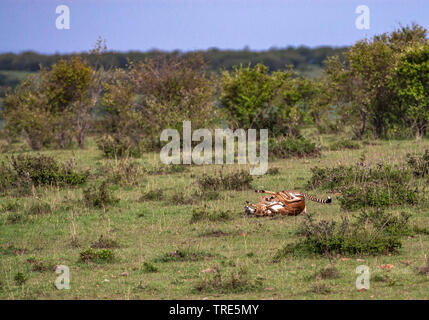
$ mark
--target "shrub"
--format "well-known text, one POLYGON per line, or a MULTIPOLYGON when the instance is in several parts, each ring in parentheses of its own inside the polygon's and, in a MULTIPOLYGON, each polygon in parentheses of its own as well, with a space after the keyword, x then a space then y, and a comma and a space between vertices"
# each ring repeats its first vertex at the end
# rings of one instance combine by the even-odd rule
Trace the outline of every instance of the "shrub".
POLYGON ((176 164, 172 164, 168 165, 159 165, 152 168, 145 168, 144 171, 146 174, 153 175, 171 174, 180 173, 184 172, 188 170, 188 166, 184 165, 176 164))
POLYGON ((112 193, 108 188, 107 182, 103 181, 100 186, 92 186, 87 189, 83 190, 84 200, 85 204, 90 207, 103 208, 108 206, 117 204, 120 200, 114 197, 112 193))
POLYGON ((411 169, 414 175, 418 177, 424 177, 428 175, 429 175, 429 151, 427 148, 424 153, 420 156, 416 155, 413 155, 409 153, 407 155, 407 163, 408 165, 411 169))
POLYGON ((22 285, 28 280, 28 276, 22 272, 17 272, 14 277, 14 279, 17 285, 22 285))
POLYGON ((35 272, 45 272, 49 271, 53 269, 53 265, 50 265, 42 261, 38 260, 34 257, 31 257, 27 259, 27 264, 28 262, 31 266, 31 270, 35 272))
POLYGON ((346 187, 341 187, 341 198, 340 196, 341 207, 348 210, 354 210, 365 207, 380 207, 396 205, 402 205, 407 204, 411 205, 416 204, 419 202, 418 190, 407 185, 397 183, 383 184, 376 182, 364 183, 366 184, 346 187))
POLYGON ((143 173, 142 167, 136 162, 130 161, 129 158, 123 158, 125 159, 116 160, 112 162, 108 162, 101 168, 100 172, 100 176, 105 176, 107 181, 114 184, 118 184, 123 186, 128 185, 137 185, 142 177, 143 173))
POLYGON ((236 293, 254 291, 260 290, 262 287, 263 281, 261 278, 251 279, 247 270, 243 266, 237 270, 230 271, 225 277, 219 268, 215 268, 205 273, 214 275, 211 278, 209 274, 209 276, 201 278, 195 286, 196 291, 201 292, 231 293, 236 293))
POLYGON ((101 234, 98 240, 93 242, 91 246, 91 248, 95 249, 106 248, 118 248, 119 246, 119 245, 116 241, 112 239, 106 238, 102 235, 101 234))
POLYGON ((394 253, 402 246, 400 237, 409 233, 408 222, 409 215, 402 215, 398 218, 393 217, 378 210, 374 211, 364 212, 359 216, 355 216, 353 223, 347 218, 343 217, 341 222, 322 220, 318 222, 314 221, 311 215, 307 215, 302 227, 301 233, 303 234, 304 238, 295 243, 289 244, 285 246, 277 252, 273 260, 277 262, 289 255, 316 254, 331 256, 335 254, 362 255, 372 255, 394 253))
POLYGON ((335 279, 339 277, 339 272, 335 265, 331 264, 329 264, 329 265, 319 271, 318 273, 322 279, 335 279))
POLYGON ((310 180, 307 184, 307 188, 319 188, 329 190, 332 192, 341 192, 340 200, 342 207, 349 210, 353 210, 369 206, 376 207, 407 204, 415 204, 419 202, 420 198, 418 190, 411 183, 412 175, 408 169, 401 167, 396 167, 381 163, 376 166, 367 166, 364 161, 353 166, 345 166, 341 165, 333 168, 311 168, 312 176, 310 180))
POLYGON ((164 196, 164 190, 162 189, 153 189, 155 190, 150 190, 146 192, 143 193, 139 200, 140 201, 158 201, 163 200, 164 196))
POLYGON ((192 214, 192 216, 190 220, 190 224, 192 224, 201 221, 226 221, 231 220, 231 213, 228 209, 228 211, 218 211, 210 212, 205 209, 206 208, 202 209, 197 208, 199 209, 193 209, 192 214))
POLYGON ((20 207, 21 209, 21 203, 16 200, 10 200, 0 205, 0 213, 3 212, 12 212, 17 211, 20 207))
POLYGON ((6 98, 4 104, 3 116, 6 121, 6 128, 13 137, 23 134, 32 149, 36 150, 56 144, 60 149, 71 145, 74 137, 80 148, 84 146, 85 137, 91 124, 91 111, 97 101, 97 96, 99 92, 99 78, 100 74, 87 65, 85 61, 79 56, 74 56, 67 60, 61 60, 51 66, 50 70, 42 68, 38 73, 29 77, 21 82, 6 98))
POLYGON ((111 249, 106 249, 96 250, 92 248, 88 248, 80 252, 80 259, 83 263, 94 262, 96 263, 111 262, 113 261, 115 256, 113 251, 109 250, 111 249))
POLYGON ((0 194, 11 194, 15 193, 16 195, 23 196, 27 196, 32 194, 33 183, 28 173, 22 176, 18 175, 16 171, 9 165, 8 165, 3 162, 0 165, 0 194))
POLYGON ((286 158, 296 157, 300 158, 307 157, 317 157, 321 155, 320 149, 316 144, 309 141, 304 138, 278 137, 280 138, 269 138, 269 147, 270 153, 273 157, 285 159, 286 158))
POLYGON ((352 140, 341 140, 332 144, 329 148, 332 151, 334 151, 346 149, 352 149, 350 150, 356 149, 360 149, 361 145, 357 142, 352 140))
POLYGON ((201 177, 197 179, 197 182, 200 187, 200 189, 204 191, 208 190, 215 191, 224 189, 225 190, 242 190, 251 189, 251 182, 253 181, 253 177, 249 173, 248 171, 242 170, 241 171, 229 173, 224 175, 222 171, 220 171, 218 177, 216 174, 212 176, 205 174, 201 177))
POLYGON ((186 195, 182 193, 176 193, 172 195, 169 201, 170 203, 174 203, 176 205, 189 205, 194 203, 196 199, 192 197, 186 195))
POLYGON ((53 211, 51 206, 49 203, 39 202, 40 203, 36 203, 30 206, 27 212, 32 215, 38 215, 49 214, 53 211))
POLYGON ((112 136, 110 135, 104 135, 97 141, 97 145, 98 149, 102 151, 104 156, 107 158, 113 158, 132 157, 136 158, 141 156, 142 152, 141 147, 132 141, 132 140, 125 136, 121 136, 117 134, 112 136))
POLYGON ((276 167, 271 167, 273 168, 269 168, 266 173, 268 175, 278 175, 280 172, 280 168, 276 167))
POLYGON ((110 134, 126 137, 135 144, 142 143, 147 150, 153 150, 161 148, 160 134, 164 128, 173 128, 181 130, 183 121, 187 119, 192 119, 192 124, 202 128, 207 126, 217 114, 216 101, 216 87, 208 73, 202 56, 197 54, 183 55, 172 55, 168 57, 160 57, 130 64, 127 70, 118 69, 110 73, 104 84, 104 92, 102 102, 104 114, 104 131, 110 134))
POLYGON ((426 262, 425 266, 418 268, 418 273, 421 275, 429 275, 429 259, 427 259, 426 262))
POLYGON ((155 273, 159 271, 158 268, 157 268, 152 264, 148 262, 144 262, 142 268, 142 272, 147 273, 155 273))
POLYGON ((190 249, 179 249, 169 253, 165 253, 165 254, 159 257, 154 259, 154 262, 169 262, 182 261, 180 262, 187 261, 197 261, 214 256, 210 253, 202 251, 198 251, 190 249))
POLYGON ((22 177, 28 175, 34 184, 35 186, 44 185, 57 185, 61 186, 68 185, 79 185, 85 183, 89 174, 75 171, 73 161, 70 161, 63 165, 60 165, 53 157, 42 155, 33 156, 27 155, 28 156, 20 155, 16 158, 12 156, 11 161, 12 166, 18 176, 22 177))

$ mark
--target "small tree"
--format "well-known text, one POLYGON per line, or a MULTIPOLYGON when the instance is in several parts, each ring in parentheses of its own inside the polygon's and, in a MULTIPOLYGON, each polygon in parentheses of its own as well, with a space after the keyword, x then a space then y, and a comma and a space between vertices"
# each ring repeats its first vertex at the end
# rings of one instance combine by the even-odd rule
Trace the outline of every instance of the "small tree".
POLYGON ((232 72, 224 71, 222 75, 220 100, 222 105, 226 110, 234 127, 260 129, 265 128, 269 129, 272 135, 297 135, 298 131, 298 125, 311 120, 310 111, 310 101, 313 97, 315 93, 314 82, 310 80, 301 78, 289 67, 282 71, 277 71, 270 74, 268 68, 260 63, 253 67, 235 67, 232 72))
POLYGON ((339 112, 342 116, 344 121, 351 124, 357 137, 361 137, 370 130, 377 138, 387 137, 399 129, 403 130, 406 126, 403 120, 403 111, 398 100, 398 87, 396 72, 401 56, 408 48, 422 45, 426 40, 426 29, 413 24, 411 27, 402 27, 393 32, 374 36, 371 40, 367 39, 359 41, 345 53, 344 62, 337 57, 328 59, 326 72, 332 87, 337 89, 334 101, 339 107, 339 112))
POLYGON ((87 65, 85 61, 76 55, 69 60, 61 60, 52 66, 51 70, 42 69, 35 75, 22 82, 18 87, 5 98, 3 115, 6 121, 6 128, 11 136, 16 136, 23 133, 31 148, 38 149, 51 145, 55 143, 58 147, 63 148, 71 144, 74 137, 80 147, 83 147, 87 131, 90 125, 92 109, 96 103, 99 91, 99 80, 100 74, 87 65))
POLYGON ((48 74, 46 85, 46 93, 48 97, 48 104, 51 112, 57 119, 58 144, 63 148, 66 146, 67 142, 71 142, 73 135, 80 148, 84 147, 85 137, 90 126, 91 116, 91 112, 96 102, 100 87, 99 83, 100 73, 92 69, 82 58, 76 56, 68 60, 61 60, 56 64, 53 65, 52 69, 48 74))
POLYGON ((216 82, 207 75, 205 63, 200 55, 190 55, 185 57, 178 56, 170 58, 150 59, 143 62, 130 64, 127 70, 116 70, 111 73, 104 83, 105 92, 102 101, 105 118, 103 125, 107 134, 113 135, 117 141, 129 140, 133 148, 145 147, 149 149, 156 149, 160 147, 160 135, 163 129, 169 128, 181 130, 183 120, 192 120, 192 125, 197 128, 209 125, 217 116, 215 92, 216 94, 216 82))
POLYGON ((398 97, 402 105, 409 124, 413 132, 417 137, 421 137, 426 134, 429 117, 429 44, 411 49, 402 56, 397 69, 397 79, 399 83, 399 93, 398 97))

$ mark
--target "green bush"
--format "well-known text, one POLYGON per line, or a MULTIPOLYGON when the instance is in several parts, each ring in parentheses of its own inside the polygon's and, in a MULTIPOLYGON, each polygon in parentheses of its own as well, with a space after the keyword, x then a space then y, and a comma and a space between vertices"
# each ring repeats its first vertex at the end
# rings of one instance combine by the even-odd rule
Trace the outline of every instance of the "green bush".
POLYGON ((106 249, 96 250, 92 248, 88 248, 80 252, 80 260, 85 263, 91 262, 100 263, 107 262, 111 262, 113 261, 115 257, 114 252, 109 249, 106 249))
POLYGON ((427 148, 423 154, 419 156, 417 155, 413 155, 409 153, 407 155, 407 163, 413 172, 414 175, 418 177, 425 177, 429 175, 429 151, 427 148))
POLYGON ((355 149, 360 149, 361 147, 359 143, 355 141, 351 140, 347 140, 345 139, 336 142, 332 144, 329 148, 331 151, 335 151, 339 150, 348 149, 352 150, 355 149))
POLYGON ((0 165, 0 194, 16 194, 22 196, 31 195, 33 191, 33 187, 48 185, 49 186, 71 186, 80 185, 86 183, 89 173, 75 170, 75 166, 73 161, 68 161, 63 164, 59 164, 53 157, 42 155, 33 156, 27 155, 20 155, 16 157, 12 156, 9 163, 2 162, 0 165))
POLYGON ((342 217, 341 222, 323 220, 316 222, 311 215, 307 215, 304 222, 301 226, 300 234, 305 237, 296 242, 285 246, 279 250, 274 257, 274 262, 277 262, 290 255, 306 255, 310 254, 325 255, 331 256, 336 254, 355 255, 373 255, 395 253, 402 247, 401 236, 409 234, 410 230, 408 225, 409 215, 401 214, 398 218, 379 210, 364 211, 359 215, 353 217, 353 222, 346 217, 342 217))
POLYGON ((156 267, 152 264, 148 262, 144 262, 142 266, 142 272, 147 273, 155 273, 159 271, 157 267, 156 267))
POLYGON ((131 139, 125 136, 116 135, 110 136, 112 135, 105 135, 100 138, 97 142, 97 148, 103 152, 104 157, 109 158, 115 158, 132 157, 136 158, 141 156, 142 152, 141 147, 132 142, 131 139))
POLYGON ((190 220, 190 224, 195 223, 201 221, 227 221, 232 219, 230 210, 226 211, 221 210, 219 211, 208 211, 204 208, 202 209, 193 209, 192 214, 192 216, 190 220))
POLYGON ((355 210, 364 207, 380 207, 396 205, 402 205, 406 204, 413 205, 418 203, 420 198, 418 190, 406 184, 394 183, 386 184, 375 182, 369 182, 361 185, 353 185, 341 188, 341 194, 340 201, 342 208, 349 210, 355 210))
POLYGON ((92 186, 87 189, 83 190, 84 200, 85 204, 90 207, 103 208, 108 206, 117 204, 120 200, 114 197, 112 193, 108 188, 107 182, 103 181, 100 186, 92 186))
POLYGON ((219 268, 215 268, 209 272, 207 272, 209 275, 200 279, 195 286, 195 290, 199 292, 231 293, 237 293, 255 291, 262 289, 263 279, 261 278, 252 279, 249 274, 247 269, 243 267, 231 271, 224 276, 219 268), (211 273, 214 276, 210 277, 211 273))
POLYGON ((14 277, 14 279, 17 285, 22 285, 28 280, 28 276, 22 272, 17 272, 14 277))
POLYGON ((31 156, 20 155, 16 158, 12 156, 11 161, 12 167, 19 176, 24 176, 28 174, 35 186, 44 185, 57 185, 61 186, 68 185, 79 185, 86 182, 88 175, 87 173, 81 173, 74 170, 74 166, 72 162, 68 162, 67 164, 61 165, 52 157, 44 155, 31 156))
POLYGON ((242 190, 251 189, 251 182, 253 181, 253 177, 245 170, 241 170, 241 171, 224 174, 221 170, 218 174, 212 175, 203 174, 203 176, 198 178, 197 182, 200 187, 201 191, 212 190, 210 191, 225 190, 242 190))
POLYGON ((49 214, 53 212, 51 205, 49 203, 39 202, 40 203, 35 203, 29 207, 28 211, 28 214, 34 215, 38 215, 49 214))
POLYGON ((163 255, 154 259, 154 262, 165 262, 163 263, 169 262, 182 261, 180 262, 187 261, 197 261, 214 256, 210 253, 204 251, 200 251, 189 249, 179 249, 169 253, 166 253, 163 255))
POLYGON ((305 157, 318 157, 321 153, 320 148, 317 147, 316 144, 309 141, 304 138, 281 137, 277 138, 269 138, 269 149, 270 155, 276 158, 280 158, 284 159, 294 157, 302 158, 305 157))
POLYGON ((150 190, 146 192, 143 193, 140 198, 139 201, 159 201, 164 199, 164 190, 162 189, 153 189, 155 190, 150 190))
POLYGON ((412 174, 407 168, 388 165, 384 163, 380 163, 375 166, 369 166, 363 161, 353 166, 345 166, 341 165, 333 168, 322 168, 316 167, 311 169, 312 176, 307 184, 308 189, 318 188, 341 193, 340 201, 343 208, 353 210, 368 206, 377 207, 408 204, 417 204, 421 199, 419 191, 411 184, 412 174))
POLYGON ((96 249, 97 249, 104 248, 102 249, 109 248, 118 248, 119 246, 119 244, 115 240, 107 238, 102 235, 100 235, 99 239, 91 244, 91 248, 96 249))

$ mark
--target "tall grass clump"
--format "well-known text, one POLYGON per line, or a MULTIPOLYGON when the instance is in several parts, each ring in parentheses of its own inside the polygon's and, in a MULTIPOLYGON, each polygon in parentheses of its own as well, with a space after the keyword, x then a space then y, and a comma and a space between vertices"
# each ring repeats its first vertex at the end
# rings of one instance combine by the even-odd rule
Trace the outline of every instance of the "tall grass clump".
POLYGON ((311 142, 306 139, 302 137, 297 138, 287 137, 278 137, 269 139, 269 149, 270 155, 276 158, 287 159, 287 158, 296 157, 300 158, 307 157, 318 157, 321 155, 321 151, 319 147, 315 143, 311 142))
POLYGON ((244 170, 239 171, 225 174, 220 170, 218 174, 212 175, 203 174, 201 177, 197 178, 197 184, 199 185, 200 189, 204 191, 209 190, 215 191, 222 190, 243 190, 252 189, 251 185, 253 178, 248 171, 244 170))
POLYGON ((243 267, 238 268, 230 271, 225 274, 217 267, 204 273, 208 276, 201 277, 195 286, 195 290, 198 292, 232 293, 250 292, 259 290, 262 288, 263 280, 260 278, 251 278, 247 269, 243 267))

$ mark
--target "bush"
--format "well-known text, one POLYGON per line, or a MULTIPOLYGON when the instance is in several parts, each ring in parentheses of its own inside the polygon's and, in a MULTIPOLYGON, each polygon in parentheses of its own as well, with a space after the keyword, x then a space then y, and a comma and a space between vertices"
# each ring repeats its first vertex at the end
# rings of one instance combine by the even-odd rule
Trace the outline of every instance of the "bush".
POLYGON ((28 210, 28 214, 34 215, 38 215, 49 214, 53 211, 51 206, 49 203, 45 203, 41 202, 40 203, 36 203, 30 206, 28 210))
POLYGON ((10 200, 0 205, 0 213, 5 212, 12 212, 16 211, 22 207, 21 203, 16 200, 10 200))
POLYGON ((316 157, 320 156, 321 152, 319 147, 316 147, 316 144, 309 141, 304 138, 278 137, 280 138, 269 138, 269 147, 270 153, 273 157, 285 159, 287 158, 296 157, 300 158, 307 157, 316 157))
POLYGON ((142 268, 142 272, 147 273, 155 273, 159 271, 158 268, 157 268, 152 264, 148 262, 144 262, 142 268))
POLYGON ((303 255, 314 254, 331 256, 336 254, 355 255, 373 255, 395 253, 401 248, 402 244, 400 237, 409 233, 408 220, 410 216, 403 214, 399 217, 394 217, 379 210, 364 212, 360 215, 353 217, 355 221, 351 222, 348 218, 343 217, 341 222, 322 220, 318 222, 314 222, 312 215, 307 215, 301 228, 301 234, 305 237, 295 243, 289 244, 285 246, 277 252, 273 260, 277 262, 289 255, 303 255))
POLYGON ((111 262, 113 261, 115 256, 113 251, 109 250, 111 249, 106 249, 96 250, 92 248, 88 248, 80 252, 80 260, 84 263, 92 262, 96 263, 111 262))
POLYGON ((226 221, 231 220, 231 213, 228 209, 228 211, 217 211, 211 212, 207 211, 204 207, 204 209, 193 209, 192 214, 192 216, 190 220, 190 224, 192 224, 201 221, 226 221))
POLYGON ((129 185, 137 185, 141 179, 143 172, 141 165, 136 162, 130 161, 129 157, 123 159, 106 162, 106 164, 101 168, 100 172, 100 176, 105 176, 107 181, 110 183, 116 184, 124 186, 129 185))
POLYGON ((348 149, 352 150, 355 149, 360 149, 361 145, 357 142, 352 140, 341 140, 332 144, 329 148, 331 151, 335 151, 339 150, 348 149))
POLYGON ((159 165, 152 168, 145 168, 144 171, 146 174, 153 175, 171 174, 180 173, 184 172, 188 170, 188 167, 185 165, 175 164, 172 164, 168 165, 159 165))
POLYGON ((11 157, 9 164, 2 162, 0 165, 0 194, 13 193, 24 196, 33 194, 33 186, 40 186, 44 185, 55 186, 72 186, 84 184, 87 180, 88 176, 88 172, 79 172, 75 170, 75 166, 73 161, 68 161, 63 164, 59 164, 53 157, 42 155, 33 156, 27 155, 20 155, 17 157, 11 157))
POLYGON ((132 140, 125 136, 121 136, 117 134, 112 136, 108 135, 102 136, 97 142, 97 148, 103 152, 104 157, 109 158, 113 158, 132 157, 136 158, 141 156, 142 152, 141 147, 133 142, 132 140))
POLYGON ((396 205, 402 205, 406 204, 413 205, 418 203, 420 198, 418 190, 406 184, 395 183, 387 184, 376 182, 368 182, 368 183, 341 188, 341 195, 340 199, 341 207, 348 210, 354 210, 365 207, 380 207, 396 205))
POLYGON ((14 279, 17 285, 22 285, 28 280, 28 276, 22 272, 17 272, 14 277, 14 279))
POLYGON ((424 153, 420 156, 416 155, 413 155, 409 153, 407 155, 407 163, 416 177, 424 177, 429 175, 429 151, 427 148, 424 153))
POLYGON ((261 278, 251 279, 248 272, 245 268, 242 267, 237 270, 230 271, 225 277, 221 272, 220 268, 215 268, 207 272, 209 274, 213 273, 213 276, 204 277, 198 281, 198 282, 195 286, 196 291, 201 292, 231 293, 236 293, 254 291, 262 289, 263 280, 261 278))
POLYGON ((11 163, 13 168, 19 176, 24 176, 28 174, 35 186, 44 185, 55 185, 59 186, 70 185, 79 185, 85 183, 89 173, 81 173, 74 170, 74 163, 70 161, 63 165, 60 165, 53 157, 42 155, 34 156, 26 155, 28 156, 20 155, 16 158, 12 156, 11 163))
POLYGON ((99 239, 96 241, 92 243, 91 248, 95 249, 106 248, 118 248, 119 246, 119 245, 116 241, 112 239, 106 238, 102 235, 100 235, 99 239))
POLYGON ((92 186, 87 189, 83 190, 84 200, 85 204, 90 207, 103 208, 108 206, 117 204, 119 201, 111 192, 108 188, 107 184, 104 180, 100 186, 92 186))
POLYGON ((187 261, 197 261, 214 256, 210 253, 202 251, 198 251, 189 249, 179 249, 169 253, 165 253, 165 254, 159 257, 154 259, 154 262, 165 262, 163 263, 169 262, 182 261, 180 262, 187 261))
POLYGON ((220 171, 218 177, 216 174, 212 176, 205 174, 201 177, 196 180, 202 191, 210 190, 214 191, 221 190, 242 190, 251 189, 251 182, 253 181, 253 177, 249 173, 248 171, 242 170, 241 171, 230 173, 224 175, 222 171, 220 171))
POLYGON ((376 207, 407 204, 415 204, 419 202, 420 198, 418 190, 411 184, 412 175, 408 169, 401 167, 396 167, 381 163, 374 167, 366 165, 363 158, 363 161, 353 166, 339 166, 331 168, 311 168, 312 176, 310 180, 307 184, 307 188, 319 188, 335 192, 341 192, 340 202, 343 208, 351 210, 369 206, 376 207))
POLYGON ((142 195, 139 200, 140 201, 158 201, 163 200, 164 196, 164 190, 162 189, 156 189, 154 190, 150 190, 142 194, 142 195))

